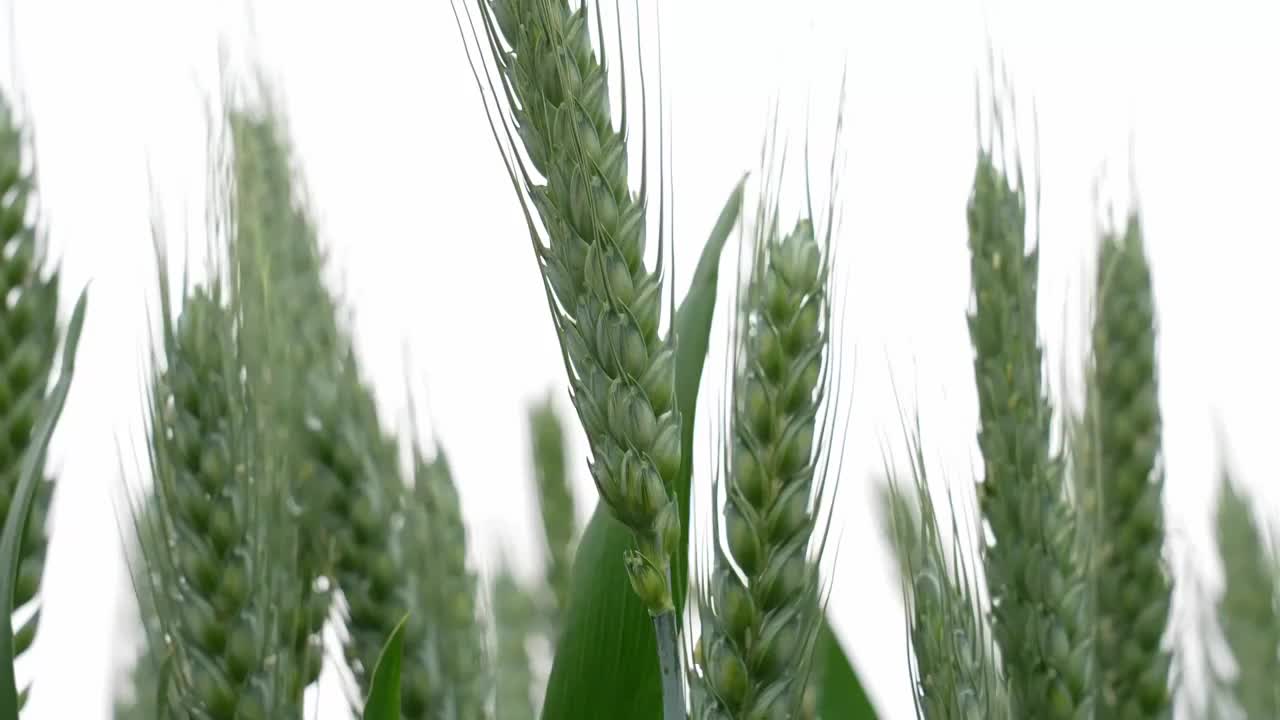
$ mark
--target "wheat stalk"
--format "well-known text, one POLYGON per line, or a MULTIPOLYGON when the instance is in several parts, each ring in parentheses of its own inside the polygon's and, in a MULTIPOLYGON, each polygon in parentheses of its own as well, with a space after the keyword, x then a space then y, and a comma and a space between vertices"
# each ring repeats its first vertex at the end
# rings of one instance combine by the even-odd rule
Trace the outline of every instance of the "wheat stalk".
MULTIPOLYGON (((44 269, 44 239, 36 219, 36 182, 34 160, 28 138, 4 95, 0 92, 0 299, 0 351, 5 373, 0 388, 0 426, 5 440, 0 441, 0 516, 6 513, 17 489, 21 460, 29 445, 35 421, 45 401, 53 359, 57 346, 58 276, 44 269)), ((50 479, 38 484, 19 551, 19 570, 13 605, 16 609, 35 602, 40 588, 47 545, 47 521, 54 485, 50 479)), ((14 633, 14 659, 27 652, 34 640, 40 618, 39 606, 14 633)), ((23 689, 18 705, 24 705, 29 688, 23 689)))
POLYGON ((1266 525, 1260 522, 1230 476, 1223 471, 1217 506, 1215 532, 1225 578, 1225 589, 1217 605, 1218 621, 1235 661, 1236 673, 1227 686, 1227 694, 1246 718, 1280 717, 1280 626, 1280 575, 1266 525))
POLYGON ((1097 309, 1093 337, 1093 378, 1096 410, 1089 419, 1094 425, 1091 435, 1096 446, 1098 508, 1096 550, 1096 659, 1100 685, 1098 708, 1099 718, 1168 717, 1170 712, 1168 680, 1170 657, 1160 646, 1168 622, 1171 585, 1162 562, 1163 531, 1160 417, 1157 392, 1154 300, 1138 215, 1131 214, 1122 233, 1110 233, 1103 239, 1099 253, 1096 293, 1097 309))
POLYGON ((974 303, 969 318, 979 405, 979 439, 985 475, 978 487, 980 509, 993 535, 983 555, 992 601, 992 624, 1012 693, 1015 717, 1074 718, 1088 711, 1090 700, 1090 653, 1087 586, 1075 535, 1074 511, 1065 494, 1061 464, 1050 452, 1051 407, 1042 387, 1042 357, 1036 320, 1038 251, 1025 248, 1026 209, 1020 169, 1014 186, 996 165, 990 147, 981 148, 967 212, 974 303))

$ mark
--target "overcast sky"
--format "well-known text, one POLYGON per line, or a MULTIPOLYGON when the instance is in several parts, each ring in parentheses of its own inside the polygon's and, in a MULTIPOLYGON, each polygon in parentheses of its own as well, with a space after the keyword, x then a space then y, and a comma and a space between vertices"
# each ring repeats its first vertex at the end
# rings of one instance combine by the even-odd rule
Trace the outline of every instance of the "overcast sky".
MULTIPOLYGON (((901 606, 871 498, 884 447, 900 453, 893 379, 906 406, 920 408, 931 472, 963 490, 974 478, 976 404, 964 315, 968 297, 964 210, 976 152, 974 81, 983 73, 988 37, 1009 66, 1021 104, 1024 145, 1031 139, 1030 104, 1037 108, 1042 200, 1042 326, 1054 389, 1078 367, 1090 252, 1105 205, 1130 207, 1132 178, 1145 220, 1158 300, 1171 562, 1215 579, 1206 526, 1222 431, 1230 461, 1274 518, 1280 500, 1273 452, 1280 388, 1276 269, 1280 197, 1280 11, 1274 1, 1072 2, 670 0, 660 3, 666 100, 673 119, 677 288, 682 293, 696 254, 734 180, 755 166, 771 102, 781 97, 790 132, 802 134, 805 107, 820 133, 832 125, 842 70, 848 73, 839 268, 846 313, 841 361, 854 388, 838 516, 844 533, 831 613, 887 719, 910 717, 901 606)), ((164 216, 177 262, 185 239, 202 248, 207 99, 220 86, 220 53, 240 58, 251 42, 282 95, 324 241, 333 252, 332 276, 352 309, 359 352, 390 423, 406 424, 405 375, 429 405, 434 434, 452 454, 479 565, 491 567, 501 547, 532 575, 534 518, 526 477, 525 405, 551 388, 563 396, 563 374, 521 216, 492 144, 446 0, 263 0, 251 3, 184 0, 7 0, 0 67, 6 89, 17 79, 35 126, 43 203, 53 255, 62 266, 64 307, 91 281, 91 304, 76 382, 52 450, 59 482, 39 641, 22 675, 35 678, 30 719, 104 718, 130 612, 117 527, 118 488, 139 478, 135 464, 155 272, 149 225, 153 212, 164 216)), ((711 454, 709 411, 699 416, 698 471, 711 454)), ((595 498, 581 462, 576 478, 584 518, 595 498)), ((342 707, 333 673, 326 673, 322 705, 342 707)), ((707 372, 718 379, 724 359, 713 356, 707 372)))

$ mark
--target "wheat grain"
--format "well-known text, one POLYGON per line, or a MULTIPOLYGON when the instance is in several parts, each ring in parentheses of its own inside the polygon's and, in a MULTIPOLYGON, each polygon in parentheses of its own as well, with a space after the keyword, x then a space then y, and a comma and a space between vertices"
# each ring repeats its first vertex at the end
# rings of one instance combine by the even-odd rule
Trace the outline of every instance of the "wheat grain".
POLYGON ((1096 554, 1097 667, 1100 685, 1098 718, 1161 718, 1170 716, 1168 681, 1170 658, 1160 645, 1168 622, 1171 584, 1162 563, 1164 528, 1162 507, 1161 422, 1157 396, 1154 303, 1139 218, 1131 213, 1122 233, 1104 236, 1099 253, 1096 293, 1097 311, 1093 336, 1093 388, 1097 409, 1091 418, 1094 425, 1091 435, 1096 446, 1098 508, 1096 554))
POLYGON ((1075 718, 1090 711, 1090 634, 1085 577, 1076 546, 1074 510, 1064 493, 1061 463, 1050 452, 1051 407, 1042 387, 1043 365, 1036 320, 1038 251, 1025 249, 1026 211, 1020 173, 1015 187, 997 167, 989 148, 981 149, 967 212, 974 304, 968 318, 979 404, 979 439, 985 475, 978 487, 980 510, 989 525, 993 541, 985 547, 984 560, 992 601, 992 623, 1013 697, 1016 717, 1075 718))

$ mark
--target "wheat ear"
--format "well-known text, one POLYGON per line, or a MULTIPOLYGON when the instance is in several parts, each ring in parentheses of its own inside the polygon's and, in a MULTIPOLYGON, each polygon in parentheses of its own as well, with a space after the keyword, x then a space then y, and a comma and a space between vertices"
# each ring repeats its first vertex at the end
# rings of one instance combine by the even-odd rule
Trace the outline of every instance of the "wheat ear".
POLYGON ((680 516, 672 484, 681 467, 680 416, 674 404, 674 343, 658 334, 662 310, 661 253, 655 270, 645 267, 647 191, 633 193, 628 186, 626 117, 617 129, 611 119, 608 75, 592 44, 587 5, 572 10, 567 0, 497 0, 480 3, 483 32, 499 71, 514 124, 529 161, 545 183, 533 181, 515 149, 505 153, 518 192, 539 214, 548 241, 544 246, 530 217, 530 227, 553 318, 565 355, 572 397, 591 449, 591 473, 603 501, 634 534, 635 546, 624 559, 633 587, 654 618, 660 638, 674 631, 674 603, 670 576, 671 552, 680 543, 680 516))
POLYGON ((401 679, 404 708, 426 708, 427 717, 454 720, 481 720, 486 717, 486 705, 491 694, 489 658, 477 605, 478 582, 467 561, 467 534, 457 490, 449 463, 442 450, 429 460, 416 445, 414 449, 414 484, 406 505, 402 545, 410 575, 409 618, 406 627, 406 660, 432 671, 430 675, 406 675, 401 679))
POLYGON ((1249 503, 1226 471, 1222 475, 1217 505, 1215 532, 1225 580, 1223 593, 1217 605, 1218 621, 1235 662, 1236 673, 1227 686, 1227 694, 1246 718, 1265 718, 1280 717, 1280 613, 1280 572, 1265 524, 1260 523, 1249 503))
POLYGON ((537 605, 531 595, 521 586, 508 567, 504 563, 493 582, 492 592, 497 645, 495 661, 497 717, 507 720, 533 720, 536 716, 531 694, 533 686, 532 659, 528 650, 528 641, 541 623, 537 605))
POLYGON ((549 611, 552 630, 557 624, 556 619, 567 603, 576 531, 575 504, 569 481, 566 443, 563 427, 552 400, 549 396, 530 410, 531 453, 540 513, 547 550, 546 563, 546 585, 550 589, 553 603, 549 611))
POLYGON ((1096 659, 1100 688, 1097 711, 1100 719, 1165 718, 1171 713, 1168 685, 1170 656, 1161 646, 1169 618, 1171 582, 1162 562, 1164 527, 1162 504, 1161 421, 1158 400, 1154 306, 1150 274, 1138 215, 1131 213, 1122 232, 1106 234, 1099 251, 1093 350, 1093 389, 1096 411, 1092 413, 1098 500, 1096 549, 1096 659))
MULTIPOLYGON (((0 442, 0 513, 6 512, 17 488, 19 469, 37 417, 45 401, 53 359, 57 346, 58 276, 44 269, 44 238, 34 216, 36 209, 36 179, 31 144, 7 100, 0 92, 0 298, 0 356, 5 374, 0 385, 0 427, 5 441, 0 442)), ((36 601, 41 582, 47 544, 47 521, 54 485, 50 479, 39 482, 19 551, 19 565, 13 607, 20 608, 36 601)), ((33 643, 41 615, 38 607, 14 632, 14 658, 21 656, 33 643)), ((28 688, 23 689, 18 704, 25 704, 28 688)))
POLYGON ((283 119, 265 98, 258 107, 232 104, 226 118, 232 156, 228 169, 233 230, 229 239, 236 300, 245 337, 260 339, 245 345, 245 367, 261 410, 260 428, 288 468, 288 489, 301 531, 306 537, 298 557, 303 577, 298 591, 308 609, 291 641, 307 658, 305 685, 317 680, 323 655, 321 628, 331 606, 333 551, 325 512, 340 489, 324 482, 322 470, 305 445, 306 421, 321 415, 316 389, 340 382, 343 341, 336 323, 336 304, 321 280, 323 261, 300 182, 293 167, 292 152, 283 119))
POLYGON ((981 147, 967 211, 973 299, 969 320, 979 404, 979 440, 985 475, 978 487, 979 507, 992 533, 983 556, 992 602, 992 625, 1012 692, 1015 717, 1076 718, 1090 706, 1090 640, 1087 585, 1075 534, 1074 510, 1065 493, 1061 463, 1050 452, 1051 407, 1042 387, 1043 366, 1036 319, 1038 268, 1038 250, 1025 248, 1026 208, 1020 168, 1015 186, 996 165, 990 147, 981 147))
POLYGON ((142 544, 152 579, 149 589, 163 632, 151 636, 152 652, 170 664, 170 687, 163 704, 170 713, 219 720, 298 717, 301 711, 299 685, 301 658, 283 644, 303 614, 295 564, 279 561, 296 551, 296 539, 289 530, 280 468, 257 429, 256 412, 241 376, 242 359, 238 350, 233 312, 213 292, 197 291, 186 299, 175 327, 165 320, 164 370, 157 376, 152 405, 150 453, 157 510, 155 521, 141 530, 153 538, 142 544))
POLYGON ((733 380, 722 475, 712 489, 723 498, 724 545, 719 544, 719 527, 713 528, 712 559, 700 604, 703 632, 700 663, 709 706, 700 710, 701 716, 733 718, 779 717, 801 712, 813 649, 822 619, 820 580, 812 552, 821 553, 827 530, 817 519, 828 489, 828 456, 823 452, 834 414, 819 415, 832 388, 831 265, 832 220, 818 236, 810 214, 785 233, 780 227, 776 194, 766 186, 758 212, 749 269, 734 330, 733 380))
POLYGON ((908 608, 910 641, 914 655, 912 670, 917 717, 923 720, 1012 720, 1007 684, 1000 671, 993 640, 982 613, 980 589, 972 550, 966 545, 952 503, 952 522, 948 532, 940 525, 929 488, 919 428, 909 438, 912 482, 902 486, 894 479, 883 497, 883 512, 903 578, 904 597, 908 608))

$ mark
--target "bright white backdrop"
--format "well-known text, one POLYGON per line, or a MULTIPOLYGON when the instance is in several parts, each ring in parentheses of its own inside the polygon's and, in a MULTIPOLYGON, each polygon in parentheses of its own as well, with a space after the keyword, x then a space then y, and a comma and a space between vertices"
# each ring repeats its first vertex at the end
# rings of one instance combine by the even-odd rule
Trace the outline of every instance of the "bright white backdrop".
MULTIPOLYGON (((1273 411, 1280 406, 1280 291, 1274 283, 1280 200, 1280 11, 1273 1, 1051 2, 688 0, 662 3, 667 94, 674 119, 679 256, 691 260, 734 179, 754 166, 771 100, 834 99, 843 66, 848 68, 844 231, 840 239, 849 314, 844 361, 858 364, 840 511, 844 534, 832 614, 886 718, 910 717, 900 602, 874 512, 870 479, 881 469, 881 445, 898 441, 891 377, 922 413, 929 460, 954 484, 973 479, 975 403, 964 318, 968 290, 963 211, 975 153, 974 88, 991 37, 1012 69, 1019 95, 1038 107, 1043 193, 1043 324, 1054 380, 1076 366, 1089 252, 1099 214, 1094 182, 1106 171, 1101 198, 1126 204, 1129 175, 1136 177, 1157 282, 1172 561, 1196 563, 1213 582, 1206 527, 1222 429, 1233 466, 1276 514, 1273 411)), ((76 383, 52 451, 59 480, 39 642, 22 675, 36 678, 29 718, 104 718, 129 612, 115 508, 122 477, 134 478, 148 319, 155 274, 149 229, 153 197, 159 197, 174 243, 202 232, 206 94, 217 88, 220 46, 234 56, 252 41, 282 93, 335 274, 353 309, 359 349, 390 421, 404 425, 406 367, 429 403, 437 437, 451 450, 482 568, 505 546, 527 574, 534 571, 533 517, 525 482, 524 404, 563 380, 520 216, 491 143, 446 0, 274 1, 247 3, 183 0, 11 0, 1 67, 6 89, 18 78, 34 124, 52 252, 61 264, 66 299, 92 281, 90 314, 76 383)), ((589 479, 578 473, 582 515, 594 500, 589 479)), ((320 704, 342 706, 329 672, 320 704)))

